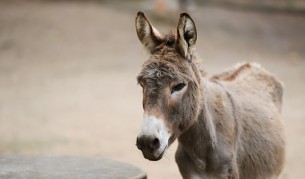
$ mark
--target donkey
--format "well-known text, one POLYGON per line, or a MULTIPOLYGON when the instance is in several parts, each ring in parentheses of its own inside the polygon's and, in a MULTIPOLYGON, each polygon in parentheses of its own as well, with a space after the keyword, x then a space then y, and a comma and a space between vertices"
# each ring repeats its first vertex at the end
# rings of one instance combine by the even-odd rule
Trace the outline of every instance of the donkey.
POLYGON ((171 33, 167 35, 161 35, 150 23, 143 12, 138 12, 136 19, 136 30, 138 38, 151 55, 149 59, 145 62, 137 79, 143 90, 144 121, 136 142, 138 149, 142 151, 144 158, 153 161, 161 159, 166 149, 177 139, 179 143, 175 156, 176 162, 183 178, 188 179, 197 179, 201 178, 208 179, 214 178, 225 179, 265 179, 278 178, 283 167, 285 155, 285 143, 283 135, 283 125, 280 116, 283 91, 283 85, 271 74, 256 63, 247 63, 239 64, 221 73, 207 78, 200 66, 199 59, 194 51, 197 38, 196 28, 193 19, 186 13, 181 13, 176 33, 171 33))

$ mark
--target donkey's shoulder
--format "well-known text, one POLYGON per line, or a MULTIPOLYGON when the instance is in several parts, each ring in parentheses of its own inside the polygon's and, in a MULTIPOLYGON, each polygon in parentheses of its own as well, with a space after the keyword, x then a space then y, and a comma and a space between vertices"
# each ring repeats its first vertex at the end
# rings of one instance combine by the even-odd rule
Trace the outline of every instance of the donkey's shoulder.
POLYGON ((223 72, 212 76, 210 80, 217 81, 221 83, 225 83, 227 86, 231 86, 231 88, 243 93, 247 93, 255 97, 261 97, 265 94, 269 96, 279 109, 281 108, 283 91, 283 84, 272 74, 268 71, 263 68, 260 64, 254 63, 240 63, 227 70, 223 71, 223 72))

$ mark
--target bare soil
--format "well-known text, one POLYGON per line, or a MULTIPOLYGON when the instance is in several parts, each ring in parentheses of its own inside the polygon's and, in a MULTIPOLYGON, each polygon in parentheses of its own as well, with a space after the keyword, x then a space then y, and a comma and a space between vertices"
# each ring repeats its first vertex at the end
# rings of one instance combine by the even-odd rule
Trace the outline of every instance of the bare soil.
MULTIPOLYGON (((127 162, 143 168, 148 174, 149 178, 167 179, 181 177, 175 163, 174 154, 177 144, 172 145, 162 160, 155 162, 145 160, 135 146, 136 137, 142 120, 141 89, 136 82, 136 76, 147 56, 136 37, 134 26, 135 10, 122 7, 117 8, 100 3, 64 2, 27 2, 11 3, 7 1, 0 4, 0 154, 27 154, 99 156, 127 162)), ((305 107, 305 17, 300 15, 280 14, 239 11, 215 7, 196 7, 191 13, 197 25, 199 39, 197 49, 203 60, 204 67, 211 74, 222 70, 242 61, 255 61, 277 75, 285 84, 283 111, 287 140, 287 163, 280 179, 298 179, 305 178, 305 107)), ((163 29, 175 28, 179 16, 176 12, 175 22, 168 24, 164 21, 151 20, 154 25, 163 29)))

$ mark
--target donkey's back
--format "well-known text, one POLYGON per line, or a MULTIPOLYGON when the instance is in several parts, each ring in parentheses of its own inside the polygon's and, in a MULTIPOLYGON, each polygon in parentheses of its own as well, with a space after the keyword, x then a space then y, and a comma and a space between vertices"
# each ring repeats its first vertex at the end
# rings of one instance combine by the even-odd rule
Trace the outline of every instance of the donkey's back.
POLYGON ((283 136, 282 121, 280 118, 280 114, 282 102, 283 86, 275 77, 256 63, 246 63, 240 64, 220 74, 214 76, 210 79, 219 83, 231 94, 234 105, 236 122, 238 126, 238 130, 239 135, 236 147, 237 162, 239 166, 240 178, 254 179, 270 177, 267 178, 276 178, 280 173, 283 167, 285 150, 283 136))

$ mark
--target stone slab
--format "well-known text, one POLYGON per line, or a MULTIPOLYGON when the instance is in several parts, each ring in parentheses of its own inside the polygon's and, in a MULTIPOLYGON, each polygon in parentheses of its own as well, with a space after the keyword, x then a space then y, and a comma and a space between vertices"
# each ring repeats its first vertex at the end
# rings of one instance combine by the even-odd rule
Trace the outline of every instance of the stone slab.
POLYGON ((3 179, 146 179, 146 173, 141 170, 141 169, 130 164, 125 163, 101 158, 78 157, 64 156, 19 156, 0 156, 0 178, 3 179))

